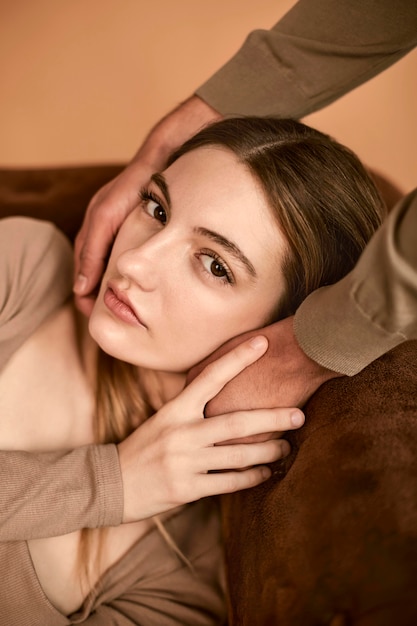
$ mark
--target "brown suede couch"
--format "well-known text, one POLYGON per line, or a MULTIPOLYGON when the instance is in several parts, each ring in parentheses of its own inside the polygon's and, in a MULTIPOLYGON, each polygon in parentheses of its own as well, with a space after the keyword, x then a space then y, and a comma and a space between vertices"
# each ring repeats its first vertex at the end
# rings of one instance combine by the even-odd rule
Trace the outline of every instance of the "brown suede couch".
MULTIPOLYGON (((254 489, 222 498, 222 504, 229 597, 229 625, 237 626, 417 626, 417 342, 407 342, 376 361, 355 377, 335 379, 322 386, 305 407, 306 423, 301 430, 287 434, 293 450, 288 458, 275 464, 273 479, 254 489)), ((93 192, 120 171, 121 165, 35 170, 0 170, 0 216, 15 214, 30 215, 55 221, 72 239, 80 225, 83 213, 93 192)), ((397 200, 398 192, 382 179, 377 179, 389 204, 397 200)))

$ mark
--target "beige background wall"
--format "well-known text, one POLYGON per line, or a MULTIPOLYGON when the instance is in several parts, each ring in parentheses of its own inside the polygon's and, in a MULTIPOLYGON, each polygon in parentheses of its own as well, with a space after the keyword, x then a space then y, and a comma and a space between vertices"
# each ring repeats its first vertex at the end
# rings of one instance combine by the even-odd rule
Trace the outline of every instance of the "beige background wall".
MULTIPOLYGON (((207 2, 194 0, 0 0, 0 166, 66 164, 121 161, 129 159, 152 124, 189 94, 236 51, 250 29, 270 27, 295 3, 291 0, 215 0, 207 2)), ((417 185, 417 50, 392 68, 324 110, 309 117, 307 122, 333 135, 354 149, 366 161, 408 190, 417 185)))

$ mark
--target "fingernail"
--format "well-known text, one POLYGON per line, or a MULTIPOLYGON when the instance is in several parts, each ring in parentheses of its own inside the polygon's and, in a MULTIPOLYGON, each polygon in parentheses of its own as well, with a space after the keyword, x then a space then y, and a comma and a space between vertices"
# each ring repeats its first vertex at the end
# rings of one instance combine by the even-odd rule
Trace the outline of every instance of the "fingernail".
POLYGON ((291 447, 289 443, 284 439, 282 440, 281 441, 281 458, 283 458, 289 455, 291 451, 291 447))
POLYGON ((265 481, 266 480, 270 477, 272 473, 270 469, 267 467, 263 467, 262 470, 262 477, 265 481))
POLYGON ((87 279, 84 275, 80 274, 78 274, 76 280, 74 284, 73 291, 78 294, 81 294, 85 292, 87 285, 87 279))
POLYGON ((299 427, 303 425, 305 418, 303 413, 302 412, 297 410, 298 411, 293 411, 290 416, 290 418, 291 422, 294 427, 299 427))
POLYGON ((250 340, 249 344, 252 348, 257 350, 258 349, 265 348, 267 344, 267 339, 263 336, 256 336, 250 340))

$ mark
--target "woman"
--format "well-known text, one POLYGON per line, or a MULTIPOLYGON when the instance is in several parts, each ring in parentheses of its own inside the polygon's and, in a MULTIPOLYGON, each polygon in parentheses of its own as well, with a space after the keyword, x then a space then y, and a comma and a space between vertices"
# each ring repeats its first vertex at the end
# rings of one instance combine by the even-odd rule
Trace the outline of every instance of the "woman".
POLYGON ((349 271, 380 222, 384 208, 373 184, 354 155, 322 134, 292 120, 252 119, 226 120, 204 129, 172 155, 164 171, 155 173, 117 235, 89 324, 78 316, 69 297, 71 252, 63 237, 49 225, 18 219, 5 220, 1 226, 3 287, 1 316, 0 445, 3 449, 46 450, 68 449, 94 442, 118 442, 121 464, 132 464, 143 479, 143 488, 137 497, 141 520, 100 531, 86 530, 56 537, 22 536, 0 546, 5 573, 0 585, 0 623, 15 624, 220 624, 224 619, 220 536, 216 506, 207 496, 252 486, 270 476, 265 465, 288 453, 286 441, 264 436, 254 444, 236 444, 235 439, 291 429, 291 410, 273 409, 244 412, 202 420, 204 406, 226 382, 265 353, 266 341, 260 336, 219 359, 185 388, 188 370, 230 338, 290 314, 313 289, 336 280, 349 271))

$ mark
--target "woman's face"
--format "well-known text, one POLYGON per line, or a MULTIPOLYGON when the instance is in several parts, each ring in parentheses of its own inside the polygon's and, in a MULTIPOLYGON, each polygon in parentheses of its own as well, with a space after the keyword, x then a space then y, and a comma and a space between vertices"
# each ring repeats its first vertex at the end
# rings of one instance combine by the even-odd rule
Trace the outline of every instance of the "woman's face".
POLYGON ((142 193, 142 200, 126 220, 117 235, 90 322, 90 333, 103 350, 122 360, 158 371, 185 372, 229 339, 246 331, 261 327, 271 320, 284 287, 281 267, 286 245, 285 241, 257 182, 231 152, 220 148, 200 148, 181 157, 162 173, 154 175, 149 185, 142 193))

